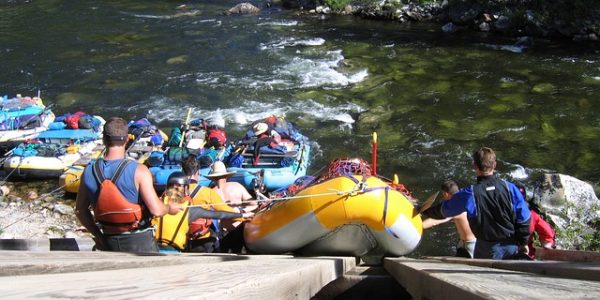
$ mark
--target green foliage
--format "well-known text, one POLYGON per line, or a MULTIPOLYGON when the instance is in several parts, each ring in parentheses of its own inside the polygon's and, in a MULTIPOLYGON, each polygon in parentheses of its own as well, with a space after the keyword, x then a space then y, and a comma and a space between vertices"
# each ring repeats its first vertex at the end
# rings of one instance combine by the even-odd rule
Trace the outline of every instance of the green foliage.
POLYGON ((347 5, 352 3, 354 1, 350 0, 324 0, 324 4, 330 7, 331 9, 336 10, 341 10, 347 5))
POLYGON ((440 0, 384 0, 386 1, 380 0, 322 0, 323 4, 328 6, 334 10, 342 10, 346 5, 350 4, 354 4, 362 6, 368 8, 374 8, 378 7, 385 8, 396 8, 406 4, 423 4, 435 2, 440 0))
MULTIPOLYGON (((566 225, 564 229, 556 228, 556 238, 557 244, 570 250, 593 251, 600 251, 600 219, 596 219, 592 220, 586 224, 579 221, 585 219, 586 212, 585 208, 577 207, 567 201, 565 207, 565 212, 570 211, 574 212, 574 218, 566 225)), ((590 211, 597 211, 600 207, 597 205, 593 205, 590 209, 590 211)))

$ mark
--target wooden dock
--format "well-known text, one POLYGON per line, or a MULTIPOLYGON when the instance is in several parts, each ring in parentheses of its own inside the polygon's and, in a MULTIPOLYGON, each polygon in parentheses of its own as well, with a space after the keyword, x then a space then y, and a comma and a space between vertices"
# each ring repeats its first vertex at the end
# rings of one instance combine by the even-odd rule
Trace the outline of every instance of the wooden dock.
POLYGON ((88 248, 90 242, 67 240, 55 242, 2 240, 0 246, 0 275, 0 294, 3 299, 44 298, 100 298, 121 299, 142 298, 247 299, 493 299, 600 299, 600 264, 595 262, 594 255, 584 255, 583 262, 548 261, 506 261, 476 260, 445 257, 432 257, 421 259, 399 258, 386 258, 381 266, 360 266, 354 257, 315 257, 305 258, 286 255, 184 254, 159 255, 87 251, 49 251, 47 247, 72 250, 88 248))

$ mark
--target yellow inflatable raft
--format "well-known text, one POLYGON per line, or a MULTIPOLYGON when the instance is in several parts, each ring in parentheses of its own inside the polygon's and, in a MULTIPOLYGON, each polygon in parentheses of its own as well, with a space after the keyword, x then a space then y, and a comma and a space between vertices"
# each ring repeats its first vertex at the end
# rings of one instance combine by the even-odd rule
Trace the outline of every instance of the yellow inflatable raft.
POLYGON ((293 252, 305 255, 348 255, 363 257, 401 256, 412 252, 419 244, 422 233, 422 221, 407 193, 403 193, 400 188, 369 174, 363 170, 360 175, 354 174, 334 174, 328 178, 317 178, 316 182, 281 201, 274 201, 271 207, 258 213, 244 228, 244 239, 249 250, 259 253, 268 253, 273 254, 293 252))

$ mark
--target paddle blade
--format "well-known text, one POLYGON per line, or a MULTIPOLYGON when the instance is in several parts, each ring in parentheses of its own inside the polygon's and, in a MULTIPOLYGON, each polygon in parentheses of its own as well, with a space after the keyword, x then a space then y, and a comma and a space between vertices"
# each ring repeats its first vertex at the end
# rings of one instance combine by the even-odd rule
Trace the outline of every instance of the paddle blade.
POLYGON ((436 199, 439 193, 439 191, 438 191, 428 197, 427 199, 422 205, 419 210, 419 213, 421 213, 432 206, 432 205, 436 199))

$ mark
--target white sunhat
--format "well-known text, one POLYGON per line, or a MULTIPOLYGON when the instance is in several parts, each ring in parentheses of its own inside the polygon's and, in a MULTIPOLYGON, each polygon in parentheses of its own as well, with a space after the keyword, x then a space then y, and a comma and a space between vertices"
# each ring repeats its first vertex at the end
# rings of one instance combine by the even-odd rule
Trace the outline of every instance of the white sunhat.
POLYGON ((268 129, 268 125, 265 123, 261 123, 263 122, 259 123, 258 123, 253 126, 253 130, 255 135, 257 136, 267 131, 268 129))
POLYGON ((204 176, 212 179, 213 178, 229 177, 234 176, 235 172, 228 172, 224 163, 220 161, 217 161, 212 164, 210 174, 204 176))

